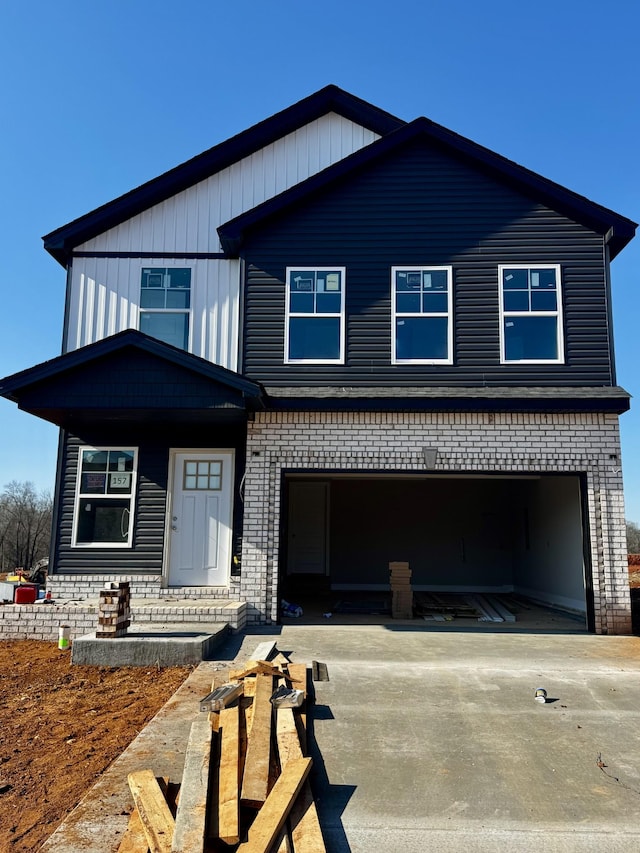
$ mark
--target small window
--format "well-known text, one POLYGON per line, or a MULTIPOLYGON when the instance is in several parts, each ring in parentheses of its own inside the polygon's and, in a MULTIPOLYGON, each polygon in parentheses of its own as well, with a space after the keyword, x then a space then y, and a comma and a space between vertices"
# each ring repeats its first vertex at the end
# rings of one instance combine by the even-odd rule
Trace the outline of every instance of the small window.
POLYGON ((218 491, 222 489, 222 461, 190 460, 185 460, 183 472, 183 489, 186 491, 218 491))
POLYGON ((135 491, 136 461, 137 453, 135 449, 112 449, 80 448, 74 530, 74 545, 79 546, 130 546, 132 539, 132 502, 135 491))
POLYGON ((140 331, 178 348, 188 350, 191 283, 191 268, 143 268, 141 279, 140 304, 140 331))
POLYGON ((341 267, 324 269, 299 267, 287 269, 285 336, 285 363, 344 363, 344 302, 345 268, 341 267))
POLYGON ((452 309, 452 267, 392 267, 392 364, 410 363, 425 364, 451 364, 453 360, 452 309))
POLYGON ((505 265, 499 267, 501 327, 501 363, 564 363, 563 349, 560 270, 560 265, 505 265))

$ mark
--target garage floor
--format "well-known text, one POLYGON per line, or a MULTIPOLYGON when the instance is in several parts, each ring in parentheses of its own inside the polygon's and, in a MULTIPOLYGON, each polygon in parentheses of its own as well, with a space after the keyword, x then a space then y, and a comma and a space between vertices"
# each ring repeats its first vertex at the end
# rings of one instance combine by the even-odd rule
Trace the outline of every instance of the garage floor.
POLYGON ((498 623, 481 621, 465 607, 447 612, 448 617, 455 613, 455 617, 444 622, 429 620, 417 615, 411 620, 392 620, 390 613, 391 592, 360 591, 356 592, 344 591, 319 591, 306 593, 290 591, 286 600, 302 607, 303 616, 299 618, 282 617, 282 624, 297 623, 315 625, 326 623, 341 625, 356 624, 360 625, 415 624, 422 629, 467 631, 538 632, 587 633, 585 617, 542 606, 523 598, 508 596, 501 597, 508 609, 512 610, 516 621, 498 623), (459 616, 459 612, 467 610, 467 615, 459 616))

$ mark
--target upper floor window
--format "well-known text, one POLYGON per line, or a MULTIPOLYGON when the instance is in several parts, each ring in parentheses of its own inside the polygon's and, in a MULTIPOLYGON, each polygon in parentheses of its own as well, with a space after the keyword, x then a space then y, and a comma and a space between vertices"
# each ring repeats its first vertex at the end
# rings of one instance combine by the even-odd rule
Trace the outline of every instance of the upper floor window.
POLYGON ((84 447, 80 448, 75 506, 73 543, 77 546, 130 546, 132 541, 133 500, 135 493, 136 464, 137 452, 133 449, 84 447))
POLYGON ((564 359, 562 325, 560 265, 501 265, 499 269, 500 295, 501 363, 562 363, 564 359))
POLYGON ((181 349, 188 350, 191 278, 191 268, 143 268, 141 280, 140 303, 140 331, 181 349))
POLYGON ((392 267, 392 363, 451 364, 453 360, 452 305, 452 267, 402 267, 392 267))
POLYGON ((344 363, 344 309, 345 267, 320 268, 296 267, 287 269, 286 286, 285 350, 285 363, 344 363))

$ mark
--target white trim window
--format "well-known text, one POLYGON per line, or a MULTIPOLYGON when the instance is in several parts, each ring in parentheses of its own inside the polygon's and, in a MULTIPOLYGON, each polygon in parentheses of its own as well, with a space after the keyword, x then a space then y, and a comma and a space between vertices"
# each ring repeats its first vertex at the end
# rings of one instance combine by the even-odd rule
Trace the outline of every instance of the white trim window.
POLYGON ((453 364, 453 329, 452 268, 448 266, 425 267, 393 266, 392 274, 392 364, 453 364))
POLYGON ((137 449, 81 447, 79 451, 73 532, 73 544, 77 547, 131 547, 133 528, 133 503, 135 494, 137 463, 137 449))
POLYGON ((286 272, 285 348, 284 362, 289 364, 298 363, 317 364, 344 363, 345 335, 345 267, 289 267, 286 272))
POLYGON ((498 266, 500 297, 500 359, 503 364, 520 363, 531 364, 564 362, 562 318, 561 278, 560 264, 511 264, 498 266))
POLYGON ((191 268, 172 267, 166 268, 144 267, 141 272, 140 306, 139 329, 150 336, 181 349, 189 350, 189 345, 191 294, 191 278, 192 272, 191 268))

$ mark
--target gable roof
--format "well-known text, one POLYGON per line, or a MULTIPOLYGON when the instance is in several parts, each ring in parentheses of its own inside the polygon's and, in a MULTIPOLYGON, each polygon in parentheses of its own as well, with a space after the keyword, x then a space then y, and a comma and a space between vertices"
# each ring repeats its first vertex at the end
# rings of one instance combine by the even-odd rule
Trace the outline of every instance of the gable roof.
POLYGON ((237 256, 246 234, 270 218, 326 189, 345 181, 358 170, 365 169, 381 158, 394 152, 410 142, 421 140, 428 144, 433 144, 504 182, 606 237, 612 259, 633 237, 638 224, 500 155, 421 116, 316 174, 218 227, 218 231, 223 249, 230 256, 237 256))
POLYGON ((261 385, 227 369, 152 338, 136 330, 125 331, 60 356, 0 380, 0 395, 17 403, 20 408, 62 426, 99 419, 186 419, 212 422, 233 417, 246 417, 247 411, 263 408, 264 391, 261 385))
POLYGON ((388 133, 405 124, 402 120, 333 85, 328 85, 317 92, 161 175, 44 236, 44 247, 60 264, 65 265, 73 248, 192 186, 314 120, 333 112, 381 135, 388 133))

